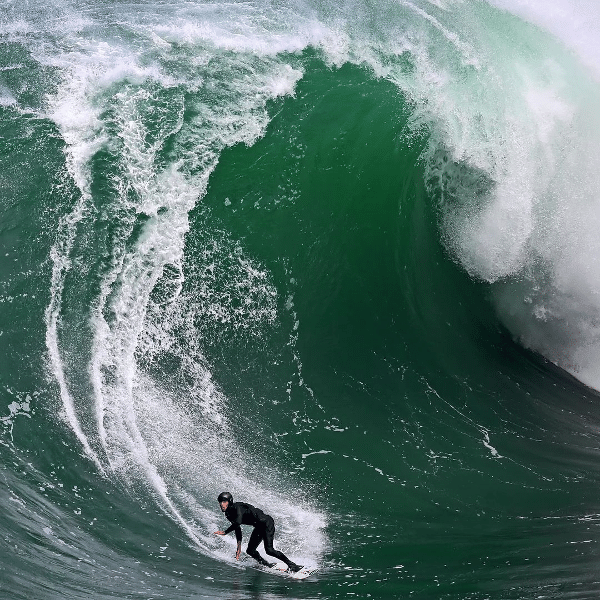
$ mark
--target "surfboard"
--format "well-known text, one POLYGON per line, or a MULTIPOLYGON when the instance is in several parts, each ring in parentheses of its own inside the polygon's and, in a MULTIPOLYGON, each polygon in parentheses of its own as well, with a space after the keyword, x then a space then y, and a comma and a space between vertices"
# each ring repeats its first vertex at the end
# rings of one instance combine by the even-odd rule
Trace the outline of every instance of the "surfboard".
POLYGON ((262 570, 269 572, 273 572, 279 575, 283 575, 287 577, 300 580, 306 578, 317 570, 317 568, 309 566, 305 566, 297 572, 290 572, 286 564, 282 562, 276 562, 273 566, 269 567, 261 567, 261 571, 262 570))

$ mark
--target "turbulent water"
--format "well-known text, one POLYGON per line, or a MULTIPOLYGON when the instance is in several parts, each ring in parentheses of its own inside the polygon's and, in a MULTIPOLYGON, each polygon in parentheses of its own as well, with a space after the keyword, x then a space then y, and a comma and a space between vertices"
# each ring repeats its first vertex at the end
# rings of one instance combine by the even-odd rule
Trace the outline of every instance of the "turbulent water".
POLYGON ((1 599, 369 598, 472 599, 597 598, 600 593, 600 197, 600 8, 595 0, 351 0, 197 2, 88 0, 0 1, 0 555, 1 599), (215 499, 225 489, 276 518, 275 546, 296 561, 319 569, 301 583, 255 570, 249 557, 235 561, 235 537, 213 535, 226 525, 215 499))

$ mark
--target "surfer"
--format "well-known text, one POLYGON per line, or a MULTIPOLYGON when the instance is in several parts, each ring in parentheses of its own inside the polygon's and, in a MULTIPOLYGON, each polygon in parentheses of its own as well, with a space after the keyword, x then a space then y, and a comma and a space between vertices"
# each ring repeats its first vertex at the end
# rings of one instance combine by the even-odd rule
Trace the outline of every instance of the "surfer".
POLYGON ((232 494, 228 492, 223 492, 217 497, 221 510, 232 524, 224 531, 216 531, 215 535, 225 535, 235 530, 237 542, 236 561, 241 553, 242 532, 240 525, 252 525, 254 528, 251 535, 246 552, 263 566, 272 567, 276 563, 269 563, 258 553, 257 548, 261 541, 264 543, 264 548, 267 555, 272 556, 286 563, 290 572, 296 572, 303 568, 289 560, 283 553, 274 549, 273 544, 275 529, 274 521, 272 517, 266 514, 261 510, 249 504, 241 502, 233 502, 232 494))

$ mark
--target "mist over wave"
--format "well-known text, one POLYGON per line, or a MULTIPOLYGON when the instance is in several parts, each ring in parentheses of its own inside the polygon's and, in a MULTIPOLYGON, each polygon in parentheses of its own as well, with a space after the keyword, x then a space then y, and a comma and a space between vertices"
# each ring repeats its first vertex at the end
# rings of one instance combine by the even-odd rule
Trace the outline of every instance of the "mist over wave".
POLYGON ((532 2, 502 2, 493 3, 521 16, 551 32, 569 49, 574 50, 584 66, 561 63, 562 47, 551 50, 552 42, 540 40, 537 66, 530 69, 519 59, 509 63, 519 81, 504 120, 509 129, 500 135, 498 170, 484 169, 484 180, 474 184, 483 186, 474 202, 484 205, 475 207, 463 199, 461 223, 452 225, 454 245, 459 237, 461 260, 468 270, 489 281, 509 278, 493 290, 501 317, 521 342, 545 355, 592 387, 598 388, 598 315, 599 275, 593 258, 600 250, 595 233, 599 216, 600 182, 594 148, 600 132, 600 124, 595 107, 598 101, 598 74, 600 70, 600 45, 594 33, 600 20, 600 13, 595 3, 579 2, 575 8, 571 3, 555 2, 542 6, 532 2))

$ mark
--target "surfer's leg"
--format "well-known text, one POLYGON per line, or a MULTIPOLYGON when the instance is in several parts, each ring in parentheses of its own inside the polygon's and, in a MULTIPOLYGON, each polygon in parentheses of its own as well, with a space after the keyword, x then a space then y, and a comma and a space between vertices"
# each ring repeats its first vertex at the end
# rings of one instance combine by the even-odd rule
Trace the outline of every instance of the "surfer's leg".
POLYGON ((246 552, 250 556, 259 562, 262 566, 273 566, 274 563, 269 563, 258 553, 257 548, 261 541, 263 541, 264 533, 261 527, 255 527, 251 534, 246 552))
POLYGON ((296 564, 290 560, 281 552, 274 549, 273 544, 275 528, 273 519, 269 517, 265 527, 263 540, 264 544, 265 552, 267 555, 272 556, 287 564, 289 570, 295 572, 301 569, 302 566, 296 564))

